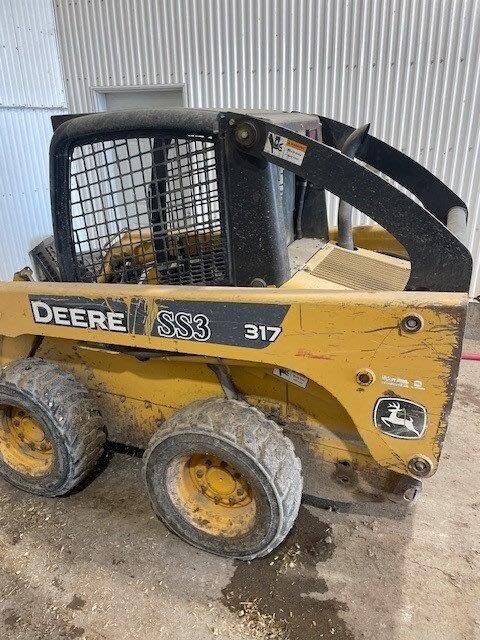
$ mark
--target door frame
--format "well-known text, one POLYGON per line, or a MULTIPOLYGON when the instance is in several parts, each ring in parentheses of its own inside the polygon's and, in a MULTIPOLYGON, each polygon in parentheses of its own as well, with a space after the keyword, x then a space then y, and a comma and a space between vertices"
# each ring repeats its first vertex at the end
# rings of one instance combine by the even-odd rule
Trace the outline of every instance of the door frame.
POLYGON ((164 91, 181 90, 182 96, 183 106, 187 106, 188 100, 187 83, 172 83, 170 84, 129 85, 98 85, 90 86, 90 91, 93 108, 95 112, 101 112, 106 111, 106 94, 136 91, 156 91, 160 92, 164 91))

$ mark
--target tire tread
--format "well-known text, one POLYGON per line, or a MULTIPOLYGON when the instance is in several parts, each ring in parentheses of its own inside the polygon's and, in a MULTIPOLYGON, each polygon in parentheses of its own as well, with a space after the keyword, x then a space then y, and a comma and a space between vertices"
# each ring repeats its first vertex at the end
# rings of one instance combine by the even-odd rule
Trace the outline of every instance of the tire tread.
POLYGON ((223 398, 215 398, 195 402, 181 409, 171 416, 152 437, 144 456, 144 470, 151 452, 171 435, 195 429, 222 437, 244 450, 261 465, 277 492, 280 501, 282 517, 280 525, 275 536, 267 547, 253 556, 246 556, 241 559, 250 559, 267 555, 285 538, 293 525, 299 510, 303 484, 300 459, 296 456, 292 441, 284 435, 280 426, 272 420, 268 418, 258 409, 242 401, 223 398))
POLYGON ((0 375, 0 385, 5 386, 14 391, 19 390, 28 395, 33 401, 41 406, 54 422, 66 448, 69 465, 67 476, 63 484, 48 495, 62 495, 69 492, 91 472, 102 454, 106 438, 106 432, 101 415, 91 394, 73 375, 54 363, 39 357, 32 357, 11 362, 2 369, 0 375))

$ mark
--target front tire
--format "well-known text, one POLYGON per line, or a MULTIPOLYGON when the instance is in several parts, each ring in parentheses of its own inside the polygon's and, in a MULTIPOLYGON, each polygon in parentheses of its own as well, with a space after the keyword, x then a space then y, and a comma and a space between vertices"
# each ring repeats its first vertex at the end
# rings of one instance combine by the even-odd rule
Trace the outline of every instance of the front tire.
POLYGON ((83 480, 94 467, 102 453, 106 435, 101 416, 93 397, 81 383, 54 363, 36 357, 12 361, 0 371, 0 475, 13 485, 27 492, 43 496, 59 496, 67 493, 83 480))
POLYGON ((299 509, 302 491, 301 464, 295 453, 291 441, 283 435, 280 427, 255 408, 239 401, 220 398, 193 403, 174 414, 152 438, 144 456, 144 476, 153 508, 161 520, 177 535, 194 546, 214 554, 247 560, 266 555, 284 539, 293 525, 299 509))

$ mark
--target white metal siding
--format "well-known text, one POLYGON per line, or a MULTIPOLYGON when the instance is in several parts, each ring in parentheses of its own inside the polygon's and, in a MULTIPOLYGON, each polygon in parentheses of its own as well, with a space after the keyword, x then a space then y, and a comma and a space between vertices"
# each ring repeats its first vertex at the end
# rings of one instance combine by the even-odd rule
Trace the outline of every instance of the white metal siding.
POLYGON ((13 272, 28 263, 28 252, 35 240, 51 232, 48 167, 48 150, 51 133, 50 116, 66 110, 66 104, 55 32, 55 23, 52 2, 48 0, 0 0, 0 279, 5 280, 11 279, 13 272))
POLYGON ((473 0, 134 0, 54 0, 70 108, 76 111, 93 110, 91 86, 186 84, 189 106, 265 108, 318 112, 353 124, 372 123, 372 133, 406 152, 434 172, 465 200, 470 209, 469 242, 476 261, 472 292, 480 290, 479 206, 480 154, 478 127, 480 112, 480 2, 473 0))

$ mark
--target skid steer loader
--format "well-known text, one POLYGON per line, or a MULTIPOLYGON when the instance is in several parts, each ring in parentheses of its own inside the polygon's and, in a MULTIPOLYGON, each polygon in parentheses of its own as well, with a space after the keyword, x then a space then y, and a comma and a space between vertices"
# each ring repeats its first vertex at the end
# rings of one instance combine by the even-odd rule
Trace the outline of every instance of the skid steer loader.
POLYGON ((471 271, 471 258, 461 239, 468 218, 465 204, 435 177, 408 157, 361 130, 323 117, 297 113, 181 109, 70 116, 57 123, 50 150, 53 241, 46 240, 32 252, 38 280, 21 271, 11 283, 1 283, 0 328, 0 474, 15 486, 46 497, 66 494, 96 467, 106 439, 144 448, 144 479, 154 510, 169 528, 192 545, 216 554, 246 559, 264 556, 283 540, 295 521, 302 496, 302 465, 309 468, 316 495, 354 500, 411 500, 422 480, 436 472, 455 390, 471 271), (328 227, 325 191, 339 196, 338 228, 328 227), (352 228, 352 206, 376 222, 376 226, 352 228))

